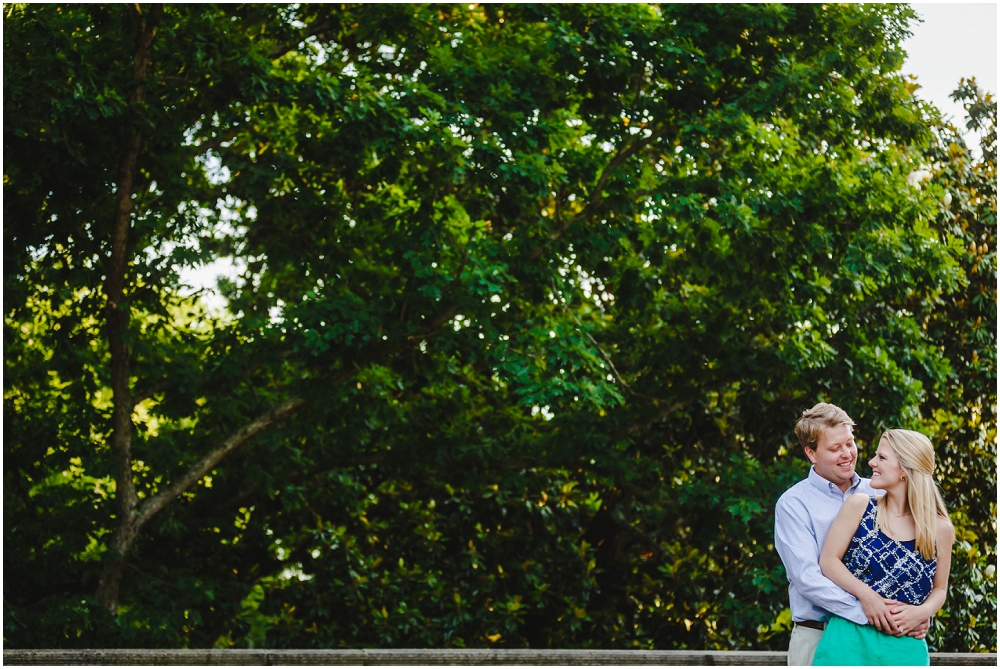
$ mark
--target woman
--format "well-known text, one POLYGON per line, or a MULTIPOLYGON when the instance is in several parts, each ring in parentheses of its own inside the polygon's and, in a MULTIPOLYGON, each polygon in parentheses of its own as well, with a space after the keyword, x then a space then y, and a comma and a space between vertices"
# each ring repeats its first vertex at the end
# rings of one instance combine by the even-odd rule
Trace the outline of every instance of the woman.
POLYGON ((934 449, 925 435, 907 430, 895 429, 884 432, 875 456, 868 464, 873 468, 871 487, 887 491, 880 499, 859 493, 851 496, 844 504, 829 531, 819 559, 823 574, 859 599, 871 624, 863 626, 836 616, 831 619, 814 656, 814 665, 930 665, 926 641, 905 634, 935 614, 945 602, 955 532, 934 478, 934 449), (888 608, 884 599, 896 600, 902 603, 888 608), (894 630, 893 636, 878 630, 894 630))

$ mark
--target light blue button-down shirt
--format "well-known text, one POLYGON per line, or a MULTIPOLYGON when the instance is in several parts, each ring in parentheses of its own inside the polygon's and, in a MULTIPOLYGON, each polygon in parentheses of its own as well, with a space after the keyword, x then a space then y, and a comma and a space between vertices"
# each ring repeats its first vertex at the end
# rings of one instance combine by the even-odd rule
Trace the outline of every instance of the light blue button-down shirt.
POLYGON ((789 582, 789 602, 793 621, 827 621, 833 614, 860 624, 867 624, 868 620, 859 600, 822 575, 818 560, 821 549, 831 525, 845 500, 853 493, 884 494, 871 488, 869 479, 863 479, 855 473, 851 487, 845 492, 816 473, 814 467, 809 470, 808 478, 791 487, 778 500, 775 512, 775 546, 783 562, 789 582))

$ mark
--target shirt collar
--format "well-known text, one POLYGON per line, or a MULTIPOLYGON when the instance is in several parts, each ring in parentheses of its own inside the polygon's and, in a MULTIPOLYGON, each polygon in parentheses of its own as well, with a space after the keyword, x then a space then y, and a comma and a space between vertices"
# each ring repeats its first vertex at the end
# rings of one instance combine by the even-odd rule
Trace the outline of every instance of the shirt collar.
POLYGON ((830 492, 834 492, 839 495, 845 495, 854 492, 857 487, 861 482, 861 477, 855 472, 852 478, 851 485, 846 493, 842 493, 838 487, 833 483, 819 475, 815 470, 815 465, 810 467, 808 478, 811 484, 825 494, 830 492))

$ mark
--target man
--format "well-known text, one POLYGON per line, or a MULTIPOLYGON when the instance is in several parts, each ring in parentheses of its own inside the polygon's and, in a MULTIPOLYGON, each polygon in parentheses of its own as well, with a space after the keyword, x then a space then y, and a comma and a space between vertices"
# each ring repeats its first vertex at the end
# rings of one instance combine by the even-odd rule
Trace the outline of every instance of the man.
MULTIPOLYGON (((823 575, 818 563, 821 548, 831 525, 844 501, 853 493, 873 495, 884 494, 871 488, 869 480, 856 475, 857 448, 853 436, 854 421, 843 410, 833 404, 821 403, 803 413, 794 430, 811 465, 808 478, 791 487, 778 500, 775 513, 775 546, 783 562, 789 582, 789 596, 793 627, 788 654, 788 666, 811 666, 815 650, 831 615, 836 615, 863 625, 869 621, 859 601, 823 575)), ((925 638, 929 624, 925 624, 909 633, 916 638, 925 638)), ((885 600, 891 614, 897 601, 885 600)))

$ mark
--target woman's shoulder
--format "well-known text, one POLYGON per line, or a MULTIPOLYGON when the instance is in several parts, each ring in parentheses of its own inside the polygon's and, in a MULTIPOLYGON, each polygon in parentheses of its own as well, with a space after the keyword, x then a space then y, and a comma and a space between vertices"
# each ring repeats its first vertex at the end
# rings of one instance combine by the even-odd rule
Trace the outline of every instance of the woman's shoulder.
POLYGON ((937 523, 938 543, 950 545, 954 543, 955 537, 955 530, 954 526, 948 517, 940 515, 937 518, 937 523))
POLYGON ((854 493, 844 501, 844 506, 853 510, 863 510, 868 508, 869 504, 872 504, 876 502, 877 498, 863 493, 854 493))
POLYGON ((870 499, 868 495, 861 493, 855 493, 846 499, 843 504, 840 511, 841 516, 852 519, 851 520, 859 524, 864 517, 869 505, 870 499))

